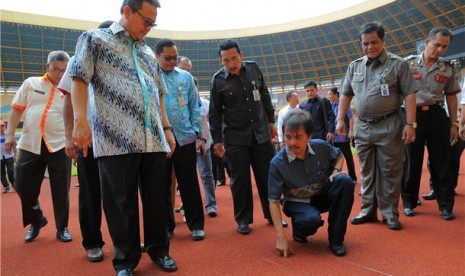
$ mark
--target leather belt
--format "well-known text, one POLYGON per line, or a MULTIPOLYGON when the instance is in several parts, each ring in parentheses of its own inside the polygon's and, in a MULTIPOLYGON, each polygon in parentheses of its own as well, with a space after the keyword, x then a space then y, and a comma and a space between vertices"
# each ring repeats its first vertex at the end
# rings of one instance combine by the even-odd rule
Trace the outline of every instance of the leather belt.
POLYGON ((444 108, 444 104, 442 102, 438 102, 436 103, 431 105, 417 106, 417 110, 418 109, 422 111, 428 111, 432 109, 439 108, 444 108))
POLYGON ((398 113, 398 111, 396 111, 389 114, 374 118, 358 118, 359 120, 365 123, 376 123, 385 120, 393 115, 398 113))

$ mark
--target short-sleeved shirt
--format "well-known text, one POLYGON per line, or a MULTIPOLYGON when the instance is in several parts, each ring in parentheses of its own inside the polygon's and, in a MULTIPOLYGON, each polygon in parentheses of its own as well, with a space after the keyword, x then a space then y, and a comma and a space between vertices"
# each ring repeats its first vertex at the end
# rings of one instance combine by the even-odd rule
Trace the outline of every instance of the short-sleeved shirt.
MULTIPOLYGON (((57 87, 62 93, 66 95, 71 93, 72 79, 69 74, 70 73, 70 69, 74 60, 74 56, 72 57, 71 57, 68 63, 68 65, 57 87)), ((91 123, 91 117, 90 108, 88 104, 87 113, 87 119, 89 123, 90 125, 91 123)))
POLYGON ((161 71, 168 91, 168 93, 164 98, 165 108, 177 142, 182 146, 195 142, 197 135, 200 131, 200 106, 199 99, 193 77, 189 72, 175 67, 174 70, 168 73, 161 71))
POLYGON ((203 98, 201 98, 201 105, 200 109, 201 121, 201 129, 204 139, 206 139, 206 148, 209 149, 213 141, 211 136, 210 129, 208 121, 209 113, 209 101, 203 98))
POLYGON ((52 83, 46 74, 41 77, 31 77, 25 80, 13 98, 11 105, 12 107, 20 110, 24 110, 24 122, 21 136, 18 142, 18 148, 39 155, 41 154, 41 144, 43 139, 49 152, 55 152, 65 148, 65 136, 63 116, 63 110, 64 102, 63 95, 52 83))
POLYGON ((299 108, 299 105, 295 106, 297 107, 292 108, 288 105, 287 105, 279 111, 277 120, 276 125, 277 130, 278 134, 278 140, 279 142, 283 142, 284 140, 284 135, 283 130, 282 128, 284 119, 288 112, 293 109, 299 108))
POLYGON ((293 153, 288 150, 287 146, 280 150, 271 161, 270 165, 268 187, 268 195, 269 201, 273 201, 280 200, 283 194, 285 200, 306 203, 310 203, 312 197, 320 194, 324 186, 327 182, 328 178, 334 167, 335 160, 342 154, 340 150, 323 140, 317 139, 312 139, 308 145, 308 153, 305 160, 298 159, 293 153))
POLYGON ((270 95, 261 71, 256 63, 252 61, 243 61, 239 76, 230 74, 224 67, 215 74, 212 81, 210 95, 210 106, 209 119, 211 131, 214 143, 222 143, 224 138, 224 143, 231 145, 240 145, 251 146, 254 137, 259 145, 271 140, 271 135, 268 123, 274 123, 274 109, 272 104, 270 95))
POLYGON ((406 59, 409 65, 414 78, 420 88, 416 94, 416 102, 417 106, 431 105, 444 102, 444 95, 455 95, 461 91, 459 81, 459 77, 455 66, 449 61, 441 57, 428 69, 423 58, 423 54, 407 57, 406 59))
POLYGON ((362 119, 372 119, 392 114, 399 110, 403 99, 409 95, 416 92, 418 88, 411 73, 408 63, 404 59, 386 51, 384 51, 377 60, 371 61, 365 56, 354 61, 349 65, 344 79, 339 90, 344 95, 355 97, 355 111, 358 117, 362 119), (386 84, 388 88, 388 93, 384 90, 384 95, 382 95, 382 89, 386 84))
POLYGON ((79 39, 76 48, 75 59, 71 67, 70 76, 79 78, 90 85, 89 94, 89 101, 92 117, 92 129, 94 154, 96 157, 149 152, 170 152, 162 127, 159 97, 164 96, 167 92, 164 81, 160 73, 160 67, 153 52, 147 44, 143 41, 134 42, 139 67, 148 91, 147 115, 145 109, 144 94, 134 60, 129 34, 122 26, 115 22, 109 28, 90 30, 82 34, 79 39), (146 129, 150 129, 151 135, 147 135, 146 129), (148 117, 149 125, 145 125, 148 117))
MULTIPOLYGON (((349 118, 353 117, 352 109, 349 107, 347 111, 345 118, 344 116, 344 121, 346 129, 348 130, 350 129, 350 125, 349 118)), ((334 142, 338 143, 342 142, 346 142, 349 141, 349 136, 347 132, 346 135, 342 137, 340 137, 335 131, 334 136, 334 142)), ((337 116, 338 113, 339 101, 338 102, 332 103, 331 104, 334 114, 337 116)))

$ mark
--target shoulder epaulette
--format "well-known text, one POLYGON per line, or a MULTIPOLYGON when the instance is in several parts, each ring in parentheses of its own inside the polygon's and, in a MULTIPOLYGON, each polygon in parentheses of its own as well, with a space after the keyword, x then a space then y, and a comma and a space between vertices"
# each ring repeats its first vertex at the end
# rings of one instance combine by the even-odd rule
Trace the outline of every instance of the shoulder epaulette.
POLYGON ((415 55, 410 55, 404 58, 407 62, 408 61, 414 59, 415 59, 419 56, 415 55))
POLYGON ((455 60, 444 59, 443 62, 447 65, 452 66, 450 67, 456 68, 457 64, 455 60))
POLYGON ((249 64, 256 64, 256 62, 251 60, 245 60, 242 62, 249 64))

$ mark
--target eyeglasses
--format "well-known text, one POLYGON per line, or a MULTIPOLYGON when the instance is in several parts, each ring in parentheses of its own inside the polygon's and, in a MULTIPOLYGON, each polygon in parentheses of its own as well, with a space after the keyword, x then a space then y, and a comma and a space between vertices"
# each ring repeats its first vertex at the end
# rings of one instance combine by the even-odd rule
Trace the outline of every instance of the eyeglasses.
POLYGON ((146 27, 154 28, 158 25, 156 23, 148 18, 143 16, 141 13, 134 9, 135 12, 144 19, 145 28, 146 27))
POLYGON ((179 57, 176 55, 177 56, 172 56, 165 55, 161 56, 164 60, 168 62, 173 61, 177 61, 179 57))
POLYGON ((66 70, 66 67, 65 69, 55 68, 52 66, 50 66, 50 67, 54 73, 59 73, 63 74, 66 70))

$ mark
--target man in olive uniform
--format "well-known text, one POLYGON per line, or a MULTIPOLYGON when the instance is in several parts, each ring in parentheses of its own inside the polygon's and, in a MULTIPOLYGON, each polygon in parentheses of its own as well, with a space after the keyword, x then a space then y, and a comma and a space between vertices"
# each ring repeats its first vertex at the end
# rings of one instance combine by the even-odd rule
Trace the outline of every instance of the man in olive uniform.
POLYGON ((346 132, 344 118, 353 97, 355 97, 355 109, 358 116, 354 128, 357 153, 359 157, 362 173, 362 201, 361 212, 351 220, 351 224, 360 224, 368 222, 377 221, 377 206, 380 209, 384 222, 389 229, 396 230, 401 229, 398 208, 401 186, 403 152, 402 139, 406 143, 411 143, 415 138, 414 126, 416 122, 415 114, 415 96, 416 86, 407 62, 403 59, 386 51, 384 47, 386 41, 384 29, 378 22, 366 23, 361 28, 360 37, 361 43, 365 56, 354 61, 349 65, 345 78, 340 87, 341 96, 337 119, 336 129, 339 136, 344 136, 346 132), (406 123, 402 118, 400 110, 402 100, 405 100, 406 112, 406 123))
POLYGON ((455 144, 458 140, 457 105, 457 95, 460 91, 458 76, 455 65, 441 57, 446 51, 452 39, 451 31, 444 27, 438 27, 431 30, 425 42, 426 48, 422 54, 408 57, 407 60, 414 77, 420 89, 416 95, 417 117, 416 139, 410 146, 410 168, 408 180, 402 187, 402 198, 404 206, 404 215, 413 216, 417 203, 421 177, 425 145, 427 146, 430 163, 430 170, 433 188, 435 192, 442 218, 446 220, 455 219, 452 211, 454 203, 454 188, 452 184, 450 161, 450 146, 455 144), (448 117, 444 108, 444 99, 446 100, 450 117, 448 117))

